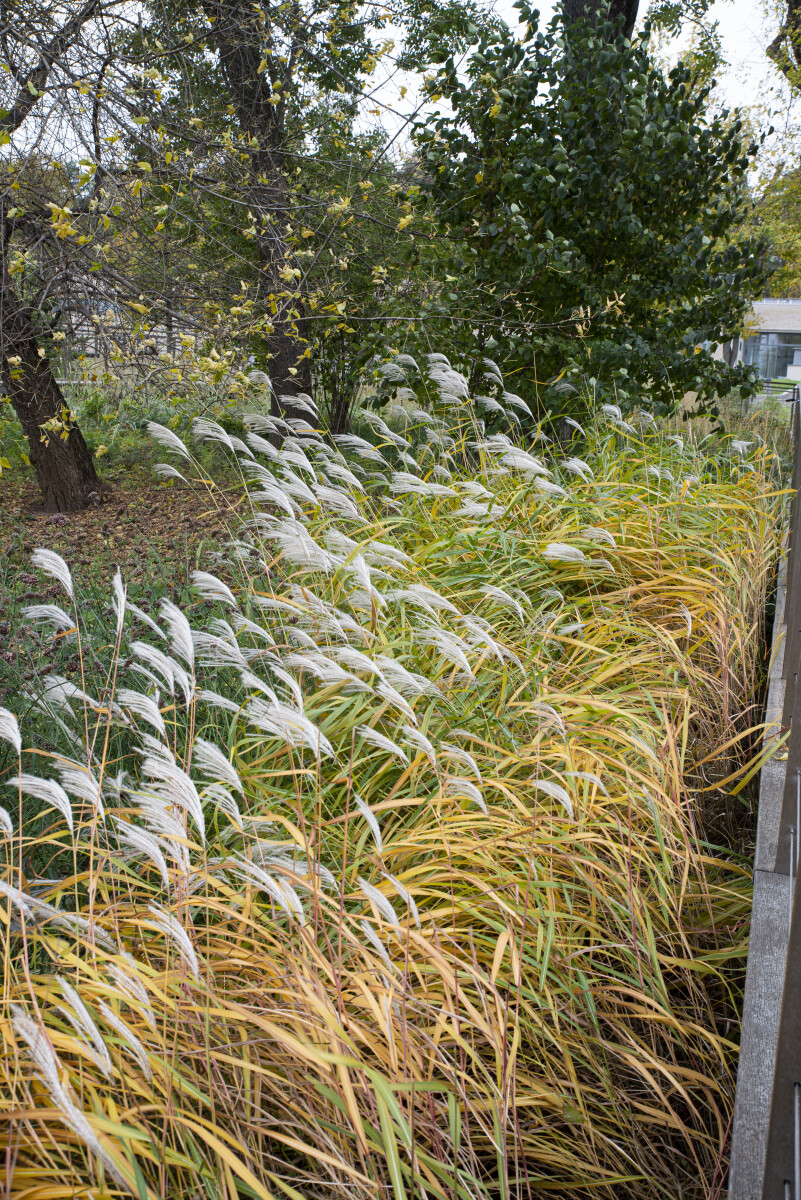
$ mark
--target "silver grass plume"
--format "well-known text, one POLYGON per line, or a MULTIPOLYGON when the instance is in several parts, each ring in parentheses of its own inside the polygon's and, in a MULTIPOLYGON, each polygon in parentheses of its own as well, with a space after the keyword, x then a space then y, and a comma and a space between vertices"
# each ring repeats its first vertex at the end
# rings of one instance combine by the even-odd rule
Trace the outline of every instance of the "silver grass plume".
POLYGON ((176 478, 183 483, 187 483, 185 476, 173 466, 167 463, 156 463, 153 468, 155 474, 162 478, 176 478))
POLYGON ((604 796, 608 796, 609 794, 605 786, 599 776, 595 773, 583 771, 564 771, 565 777, 579 779, 594 784, 602 792, 604 796))
POLYGON ((399 926, 398 916, 388 898, 376 887, 360 875, 357 881, 361 891, 386 921, 392 925, 399 926))
POLYGON ((21 755, 22 747, 21 734, 16 716, 8 709, 0 707, 0 738, 9 743, 15 751, 18 757, 21 755))
POLYGON ((574 456, 563 461, 561 465, 563 469, 572 474, 580 476, 585 482, 594 477, 594 473, 587 463, 580 459, 574 456))
POLYGON ((558 801, 564 808, 567 813, 570 820, 574 820, 574 814, 572 802, 569 794, 564 787, 549 781, 534 778, 531 782, 534 789, 558 801))
POLYGON ((173 915, 158 906, 149 904, 148 909, 151 915, 150 922, 155 928, 163 933, 167 941, 171 942, 177 947, 182 960, 197 981, 200 982, 200 972, 199 961, 189 934, 173 915))
POLYGON ((421 928, 421 922, 418 908, 414 899, 408 889, 393 875, 386 871, 382 871, 383 876, 394 888, 399 896, 406 904, 417 927, 421 928))
POLYGON ((65 1123, 103 1166, 104 1170, 128 1193, 130 1189, 127 1180, 123 1177, 114 1161, 104 1149, 87 1118, 74 1101, 69 1084, 64 1082, 66 1074, 52 1045, 43 1030, 28 1017, 20 1006, 12 1005, 12 1024, 15 1033, 27 1046, 30 1057, 57 1110, 65 1123))
POLYGON ((246 439, 251 448, 263 454, 271 460, 275 460, 278 456, 278 452, 277 448, 264 438, 254 432, 250 432, 246 435, 246 439))
POLYGON ((149 778, 149 784, 145 785, 148 793, 157 795, 164 803, 178 805, 191 817, 204 843, 205 841, 205 822, 201 802, 194 782, 176 763, 168 758, 169 751, 161 753, 145 750, 143 754, 142 773, 149 778))
POLYGON ((194 741, 193 756, 194 765, 208 778, 223 783, 244 795, 244 790, 239 775, 228 759, 217 746, 198 736, 194 741))
POLYGON ((271 876, 265 868, 247 858, 235 858, 224 862, 225 870, 267 892, 270 896, 288 916, 297 918, 300 924, 305 924, 305 914, 299 897, 289 885, 271 876))
POLYGON ((130 972, 117 963, 112 961, 107 963, 107 969, 114 980, 119 991, 125 996, 130 1007, 140 1011, 149 1027, 155 1032, 157 1027, 155 1015, 143 982, 138 973, 136 961, 126 953, 122 957, 124 962, 131 968, 130 972))
POLYGON ((121 572, 118 567, 112 582, 113 601, 116 617, 116 635, 119 640, 124 623, 126 607, 127 591, 122 578, 121 572))
POLYGON ((150 435, 161 445, 177 453, 185 459, 190 460, 191 456, 185 444, 173 431, 158 423, 150 421, 146 427, 150 435))
POLYGON ((584 526, 581 531, 582 535, 589 540, 597 542, 602 542, 609 545, 614 549, 618 549, 614 536, 608 531, 600 527, 588 526, 584 526))
POLYGON ((43 548, 36 548, 31 555, 31 564, 58 581, 64 589, 70 599, 74 601, 73 581, 69 567, 63 558, 53 551, 43 548))
POLYGON ((229 587, 215 576, 204 571, 196 570, 191 575, 192 585, 204 598, 233 608, 238 608, 238 601, 229 587))
POLYGON ((69 1008, 59 1005, 59 1009, 82 1039, 87 1041, 93 1052, 91 1056, 107 1078, 112 1079, 112 1066, 108 1050, 87 1008, 76 989, 68 981, 57 975, 57 980, 69 1008))
POLYGON ((144 611, 129 600, 126 600, 126 609, 136 617, 136 619, 141 621, 146 625, 163 640, 167 641, 167 636, 157 623, 144 611))
POLYGON ((191 627, 184 613, 177 606, 167 599, 163 599, 161 603, 161 615, 168 628, 170 636, 170 642, 173 653, 179 656, 192 671, 194 663, 194 650, 191 627))
POLYGON ((488 816, 488 809, 482 793, 478 787, 471 781, 461 777, 450 777, 444 781, 443 789, 446 794, 452 796, 464 796, 472 800, 481 810, 484 814, 488 816))
POLYGON ((538 477, 535 481, 535 487, 541 492, 545 494, 552 495, 566 496, 568 492, 562 487, 547 479, 538 477))
POLYGON ((127 688, 118 688, 116 694, 116 699, 120 708, 128 710, 146 721, 165 738, 167 734, 166 727, 156 702, 150 697, 142 693, 127 688))
POLYGON ((148 1082, 152 1079, 152 1072, 145 1048, 139 1039, 134 1034, 127 1025, 103 1000, 98 1000, 98 1008, 105 1022, 114 1030, 127 1046, 148 1082))
POLYGON ((457 762, 461 765, 467 767, 475 776, 480 783, 483 782, 481 772, 474 758, 464 749, 445 742, 441 742, 439 748, 439 752, 441 756, 449 760, 457 762))
POLYGON ((357 809, 364 818, 371 831, 377 850, 381 853, 383 849, 382 837, 380 827, 376 816, 365 802, 358 794, 354 792, 351 797, 357 809))
POLYGON ((17 777, 6 781, 8 786, 16 788, 24 794, 39 800, 58 811, 63 816, 71 834, 73 833, 73 815, 72 808, 69 798, 63 788, 55 780, 48 780, 27 774, 20 773, 17 777))
POLYGON ((487 584, 483 584, 479 589, 483 595, 499 604, 512 608, 517 614, 521 622, 524 618, 524 612, 520 602, 503 589, 495 585, 487 584))
POLYGON ((104 819, 104 808, 101 793, 100 785, 90 769, 80 764, 67 761, 60 764, 59 771, 62 786, 66 792, 83 800, 90 804, 100 819, 104 819))
POLYGON ((437 770, 437 762, 435 749, 431 741, 419 730, 410 726, 404 726, 401 731, 406 742, 412 745, 417 749, 423 752, 434 769, 437 770))
POLYGON ((364 935, 373 947, 378 953, 387 969, 394 975, 397 971, 397 968, 390 958, 384 945, 369 921, 365 920, 360 920, 360 926, 364 935))
POLYGON ((548 544, 542 552, 542 556, 546 561, 567 563, 586 564, 588 558, 580 548, 563 543, 554 542, 548 544))
POLYGON ((408 757, 401 747, 396 744, 392 740, 370 726, 361 725, 356 727, 355 733, 366 743, 384 751, 408 765, 409 761, 408 757))
POLYGON ((472 678, 475 676, 465 652, 469 647, 452 631, 437 627, 430 627, 418 634, 418 638, 421 643, 435 648, 441 656, 459 668, 467 675, 472 678))
POLYGON ((25 606, 22 610, 22 614, 25 619, 33 623, 51 624, 56 632, 75 630, 75 619, 56 604, 38 604, 25 606))
POLYGON ((157 838, 150 832, 115 816, 114 820, 118 841, 122 846, 127 848, 137 855, 144 855, 155 865, 161 876, 166 890, 170 890, 170 877, 167 864, 157 838))

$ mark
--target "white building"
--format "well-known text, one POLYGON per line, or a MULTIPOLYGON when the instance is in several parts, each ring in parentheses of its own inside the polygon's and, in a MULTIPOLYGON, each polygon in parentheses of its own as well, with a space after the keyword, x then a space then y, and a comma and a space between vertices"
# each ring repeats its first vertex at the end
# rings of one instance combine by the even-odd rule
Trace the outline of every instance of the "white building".
POLYGON ((777 299, 769 298, 753 303, 754 326, 759 330, 751 336, 740 340, 738 360, 747 365, 755 365, 762 379, 788 379, 801 380, 801 299, 777 299))

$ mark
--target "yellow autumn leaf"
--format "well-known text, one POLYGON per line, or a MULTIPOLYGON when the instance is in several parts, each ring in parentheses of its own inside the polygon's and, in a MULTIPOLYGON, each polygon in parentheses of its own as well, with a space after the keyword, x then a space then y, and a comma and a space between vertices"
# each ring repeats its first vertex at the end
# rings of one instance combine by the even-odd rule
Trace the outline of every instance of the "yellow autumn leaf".
POLYGON ((398 226, 398 231, 405 229, 413 220, 413 214, 408 214, 400 219, 398 226))

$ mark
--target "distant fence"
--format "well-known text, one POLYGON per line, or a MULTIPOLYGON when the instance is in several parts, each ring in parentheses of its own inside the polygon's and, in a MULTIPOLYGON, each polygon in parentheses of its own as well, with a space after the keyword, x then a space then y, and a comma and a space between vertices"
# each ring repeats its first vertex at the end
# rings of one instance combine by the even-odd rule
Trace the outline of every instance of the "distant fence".
POLYGON ((763 380, 763 394, 768 397, 783 400, 790 403, 798 401, 801 390, 801 383, 789 383, 785 380, 763 380))

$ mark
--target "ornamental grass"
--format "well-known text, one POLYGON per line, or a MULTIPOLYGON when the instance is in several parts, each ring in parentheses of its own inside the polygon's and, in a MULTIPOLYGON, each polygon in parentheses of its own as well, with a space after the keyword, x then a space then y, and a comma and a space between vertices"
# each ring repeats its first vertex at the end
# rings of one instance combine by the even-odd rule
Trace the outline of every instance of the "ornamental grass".
POLYGON ((70 678, 49 674, 25 701, 26 719, 0 709, 5 810, 0 810, 0 1040, 0 1175, 6 1196, 29 1200, 190 1197, 328 1200, 511 1200, 518 1197, 719 1197, 725 1185, 751 893, 748 861, 708 841, 706 815, 754 775, 760 720, 753 703, 764 668, 763 613, 780 552, 777 460, 766 445, 674 438, 650 424, 630 426, 611 408, 593 430, 569 426, 564 444, 509 435, 517 397, 480 412, 438 361, 434 412, 401 407, 371 416, 373 436, 327 439, 309 422, 246 416, 244 440, 205 420, 194 435, 221 443, 244 481, 235 491, 218 488, 174 431, 152 428, 172 460, 161 467, 231 514, 231 537, 215 574, 195 573, 196 604, 147 614, 129 600, 123 578, 110 579, 108 637, 85 634, 79 584, 55 553, 35 551, 33 564, 63 590, 63 602, 30 606, 25 619, 69 643, 82 668, 70 678))

